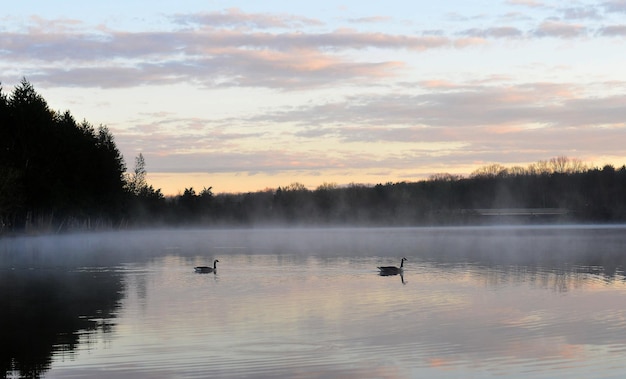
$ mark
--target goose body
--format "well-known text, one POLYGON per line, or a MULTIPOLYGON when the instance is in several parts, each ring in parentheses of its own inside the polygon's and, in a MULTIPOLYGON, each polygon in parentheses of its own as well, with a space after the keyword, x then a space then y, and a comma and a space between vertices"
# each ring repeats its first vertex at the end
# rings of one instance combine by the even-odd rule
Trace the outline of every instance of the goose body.
POLYGON ((377 268, 380 270, 380 275, 394 275, 401 274, 403 271, 403 265, 405 260, 407 260, 406 258, 402 258, 401 261, 400 267, 392 266, 381 266, 377 268))
POLYGON ((216 264, 220 261, 216 259, 213 263, 213 267, 212 268, 208 266, 200 266, 194 267, 195 272, 198 273, 211 273, 211 272, 215 273, 216 271, 216 264))

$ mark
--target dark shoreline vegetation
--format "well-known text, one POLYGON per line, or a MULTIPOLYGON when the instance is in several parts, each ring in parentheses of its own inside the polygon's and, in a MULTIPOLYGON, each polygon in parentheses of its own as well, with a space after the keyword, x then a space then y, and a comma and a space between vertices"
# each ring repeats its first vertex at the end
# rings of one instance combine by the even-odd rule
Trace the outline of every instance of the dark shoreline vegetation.
POLYGON ((213 194, 209 186, 198 193, 189 187, 180 195, 167 197, 146 183, 145 161, 141 153, 135 158, 134 171, 126 174, 126 164, 115 144, 113 136, 105 126, 94 127, 86 121, 77 123, 69 112, 53 111, 25 78, 8 96, 0 90, 0 236, 18 233, 52 233, 86 230, 108 230, 172 226, 348 225, 357 226, 471 225, 497 223, 620 223, 626 221, 626 165, 619 168, 608 165, 601 168, 590 168, 577 159, 558 157, 523 167, 507 168, 497 164, 483 167, 466 177, 439 173, 424 181, 379 184, 374 186, 323 184, 313 191, 298 183, 270 190, 238 194, 213 194))

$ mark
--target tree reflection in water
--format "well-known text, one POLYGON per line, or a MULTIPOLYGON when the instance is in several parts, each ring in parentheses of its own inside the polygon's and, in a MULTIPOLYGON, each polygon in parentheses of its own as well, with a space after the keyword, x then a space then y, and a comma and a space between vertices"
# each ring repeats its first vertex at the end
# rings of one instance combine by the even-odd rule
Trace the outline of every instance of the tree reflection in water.
POLYGON ((50 367, 54 353, 75 351, 78 345, 80 335, 84 333, 108 332, 122 294, 123 285, 119 275, 110 271, 102 271, 49 268, 32 269, 22 268, 0 268, 0 313, 0 376, 7 377, 40 378, 50 367))

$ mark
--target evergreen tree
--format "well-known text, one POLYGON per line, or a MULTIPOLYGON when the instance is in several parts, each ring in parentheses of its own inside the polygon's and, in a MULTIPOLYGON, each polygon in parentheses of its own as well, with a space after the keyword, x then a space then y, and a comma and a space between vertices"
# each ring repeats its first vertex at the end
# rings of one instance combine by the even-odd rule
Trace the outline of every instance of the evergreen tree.
POLYGON ((5 228, 22 228, 28 225, 62 226, 71 223, 90 221, 91 219, 111 222, 120 215, 124 193, 123 184, 124 162, 111 134, 103 125, 96 131, 86 122, 78 125, 68 111, 63 113, 51 111, 42 96, 38 94, 30 83, 24 79, 14 89, 10 96, 0 95, 0 194, 0 220, 5 228))

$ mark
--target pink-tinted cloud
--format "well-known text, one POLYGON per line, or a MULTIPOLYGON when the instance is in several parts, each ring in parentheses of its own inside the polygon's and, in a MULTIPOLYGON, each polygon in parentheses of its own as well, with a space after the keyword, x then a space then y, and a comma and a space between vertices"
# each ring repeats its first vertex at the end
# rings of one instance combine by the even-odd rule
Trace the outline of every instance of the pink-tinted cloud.
POLYGON ((468 37, 464 38, 460 38, 454 41, 454 46, 457 48, 466 48, 474 46, 479 46, 487 44, 487 40, 485 38, 477 37, 468 37))
MULTIPOLYGON (((390 58, 359 58, 358 52, 368 52, 374 49, 416 54, 441 49, 466 49, 478 46, 487 46, 491 40, 540 37, 565 38, 579 38, 588 36, 589 27, 555 20, 545 21, 529 32, 517 26, 509 25, 454 30, 418 31, 412 34, 396 34, 381 32, 367 32, 342 28, 329 31, 324 23, 318 20, 295 15, 268 13, 248 13, 236 8, 218 12, 182 14, 170 17, 181 29, 138 32, 123 31, 100 27, 91 30, 84 24, 72 19, 50 20, 35 16, 26 31, 6 31, 0 40, 0 53, 6 67, 20 67, 23 75, 51 85, 84 86, 107 88, 167 84, 183 81, 197 83, 210 87, 227 85, 295 89, 309 88, 337 83, 358 83, 367 78, 372 80, 395 77, 407 66, 406 61, 390 58)), ((592 18, 594 8, 571 7, 561 11, 568 18, 592 18)), ((597 28, 596 36, 621 36, 624 32, 620 25, 597 28)), ((362 22, 388 22, 388 16, 370 16, 352 20, 362 22)), ((620 2, 606 2, 606 6, 613 10, 619 9, 620 2)), ((515 4, 539 6, 539 3, 516 0, 515 4)))
POLYGON ((424 88, 433 89, 437 89, 441 88, 446 89, 456 89, 458 85, 458 84, 455 83, 448 80, 434 79, 433 80, 429 80, 418 83, 424 88))
POLYGON ((186 30, 171 32, 141 32, 77 33, 49 32, 41 31, 37 33, 4 33, 0 47, 11 60, 28 59, 50 61, 71 59, 75 60, 128 59, 143 59, 185 54, 191 56, 207 50, 221 48, 247 48, 286 51, 308 49, 327 51, 374 48, 389 49, 404 49, 420 51, 451 46, 452 41, 446 37, 432 36, 397 35, 382 33, 365 33, 352 30, 342 29, 336 31, 323 33, 311 33, 287 32, 283 33, 249 32, 234 30, 186 30))
MULTIPOLYGON (((281 32, 277 33, 211 28, 191 29, 169 32, 128 32, 105 30, 88 33, 75 33, 55 26, 47 32, 44 27, 27 33, 10 32, 4 33, 0 46, 5 62, 22 66, 25 75, 49 84, 71 86, 96 86, 105 88, 149 84, 166 84, 182 81, 200 82, 207 86, 228 82, 236 86, 259 86, 293 88, 310 87, 338 81, 348 81, 365 77, 373 79, 389 77, 405 64, 398 61, 358 61, 338 56, 339 52, 347 50, 382 49, 402 49, 420 51, 453 46, 451 40, 441 36, 396 35, 383 33, 366 33, 344 29, 322 33, 281 32)), ((252 15, 230 12, 222 17, 248 19, 252 15)), ((269 20, 263 23, 269 25, 269 20)))

